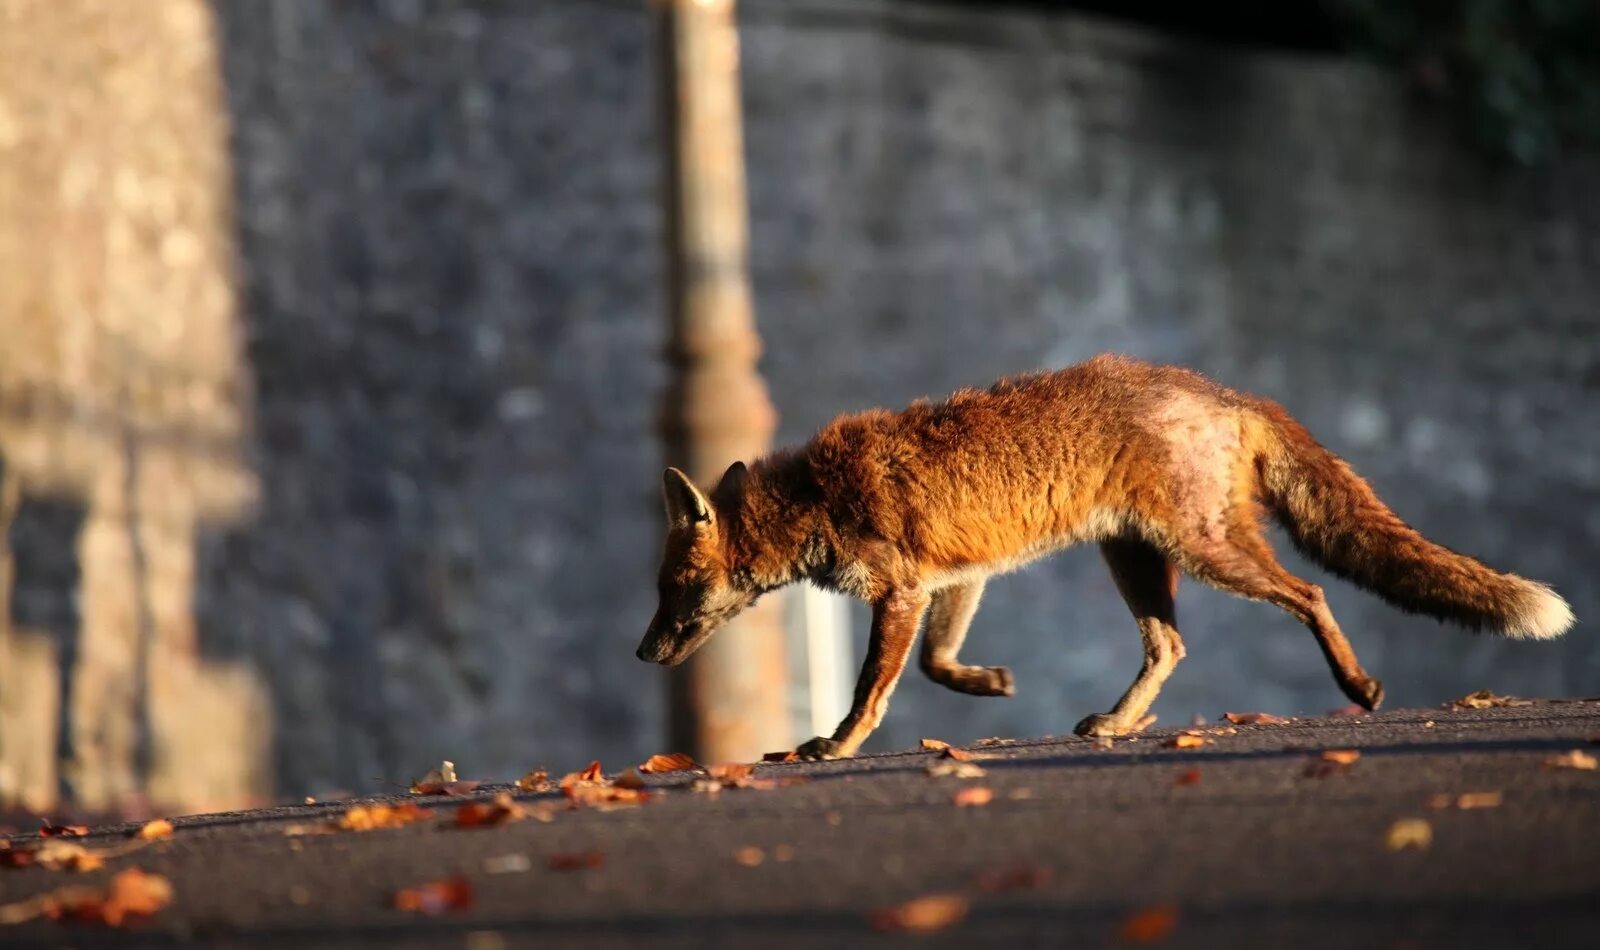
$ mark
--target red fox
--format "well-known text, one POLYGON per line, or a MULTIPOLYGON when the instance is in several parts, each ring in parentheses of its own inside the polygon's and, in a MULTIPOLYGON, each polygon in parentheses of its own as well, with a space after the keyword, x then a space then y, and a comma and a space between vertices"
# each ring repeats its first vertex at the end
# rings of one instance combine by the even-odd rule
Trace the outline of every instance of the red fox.
POLYGON ((1190 370, 1105 355, 1065 369, 1002 380, 987 390, 962 390, 939 404, 919 401, 900 413, 874 410, 837 418, 803 446, 731 466, 708 496, 675 468, 664 473, 668 530, 659 577, 659 606, 636 655, 671 666, 689 657, 722 623, 774 588, 802 579, 870 602, 873 629, 851 709, 832 736, 812 739, 796 750, 805 758, 852 756, 880 721, 926 616, 920 666, 929 678, 956 691, 981 696, 1012 695, 1015 681, 1007 668, 966 665, 957 658, 988 578, 1080 541, 1096 541, 1144 640, 1144 662, 1135 680, 1111 711, 1090 715, 1075 727, 1080 736, 1117 736, 1141 729, 1158 690, 1185 653, 1173 613, 1179 572, 1226 591, 1279 606, 1311 629, 1343 693, 1369 711, 1383 700, 1383 686, 1363 669, 1329 610, 1322 590, 1280 567, 1263 533, 1263 516, 1276 517, 1303 553, 1398 608, 1513 637, 1544 639, 1564 633, 1575 619, 1567 603, 1546 585, 1497 570, 1429 541, 1394 514, 1344 461, 1322 446, 1278 404, 1225 388, 1190 370))

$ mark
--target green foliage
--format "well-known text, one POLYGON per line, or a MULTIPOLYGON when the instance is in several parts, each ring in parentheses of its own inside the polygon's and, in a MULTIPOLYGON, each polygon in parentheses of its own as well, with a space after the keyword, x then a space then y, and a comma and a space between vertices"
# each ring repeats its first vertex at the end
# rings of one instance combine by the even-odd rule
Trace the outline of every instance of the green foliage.
POLYGON ((1520 164, 1544 163, 1567 149, 1600 146, 1600 0, 1337 0, 1337 8, 1357 49, 1408 70, 1426 91, 1444 100, 1457 112, 1470 136, 1492 152, 1520 164))

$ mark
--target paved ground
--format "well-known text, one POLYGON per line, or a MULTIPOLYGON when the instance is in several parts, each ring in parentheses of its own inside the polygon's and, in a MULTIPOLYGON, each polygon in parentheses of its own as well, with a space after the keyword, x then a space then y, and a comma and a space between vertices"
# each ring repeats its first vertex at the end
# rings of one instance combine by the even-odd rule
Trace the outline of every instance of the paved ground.
MULTIPOLYGON (((348 802, 178 819, 175 836, 85 875, 37 868, 0 870, 0 903, 16 901, 66 883, 100 882, 133 865, 170 877, 176 900, 152 919, 119 931, 41 920, 0 929, 0 946, 198 943, 209 946, 632 946, 868 946, 904 941, 959 947, 988 945, 1113 946, 1163 930, 1165 946, 1385 948, 1600 945, 1600 771, 1550 767, 1546 760, 1575 748, 1600 754, 1600 701, 1577 701, 1466 711, 1425 710, 1241 727, 1196 749, 1169 749, 1170 728, 1104 748, 1074 737, 973 746, 982 778, 930 777, 938 753, 893 753, 840 762, 762 766, 757 775, 809 779, 775 789, 732 789, 715 796, 689 790, 687 772, 649 779, 672 787, 639 808, 559 810, 553 819, 460 831, 448 820, 459 799, 417 798, 441 811, 433 822, 363 833, 289 835, 286 830, 341 814, 348 802), (873 910, 931 893, 959 894, 969 903, 965 919, 920 939, 873 929, 873 910), (461 872, 476 898, 468 910, 428 918, 393 909, 395 890, 461 872), (1390 828, 1401 818, 1422 818, 1432 831, 1431 847, 1395 852, 1386 847, 1390 828), (553 871, 552 855, 600 852, 599 867, 553 871), (952 797, 965 786, 992 789, 989 804, 959 808, 952 797), (1349 766, 1317 765, 1317 751, 1361 749, 1349 766), (1501 792, 1499 806, 1461 809, 1456 795, 1501 792), (991 892, 983 881, 998 872, 1023 886, 991 892), (738 860, 747 848, 762 849, 759 865, 738 860)), ((127 837, 125 829, 98 829, 86 842, 99 848, 127 837)), ((559 794, 522 799, 565 804, 559 794)))

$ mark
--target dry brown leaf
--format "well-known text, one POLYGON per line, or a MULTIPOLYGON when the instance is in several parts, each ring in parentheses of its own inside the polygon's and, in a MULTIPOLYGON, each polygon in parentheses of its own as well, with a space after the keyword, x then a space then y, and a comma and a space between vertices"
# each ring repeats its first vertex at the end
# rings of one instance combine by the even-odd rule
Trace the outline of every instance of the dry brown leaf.
POLYGON ((58 837, 83 837, 89 834, 89 826, 77 825, 53 825, 44 819, 38 832, 41 838, 58 837))
POLYGON ((118 873, 105 889, 88 885, 71 885, 17 902, 0 906, 0 925, 18 924, 42 916, 120 927, 130 918, 153 915, 171 902, 173 895, 171 884, 165 877, 135 868, 118 873))
POLYGON ((421 777, 413 781, 410 786, 410 791, 415 794, 434 794, 423 789, 430 788, 437 789, 449 784, 457 782, 458 778, 453 762, 444 759, 439 767, 430 770, 421 777))
POLYGON ((401 827, 412 823, 433 819, 434 812, 410 802, 403 802, 396 805, 377 804, 351 806, 338 821, 337 825, 340 829, 354 831, 366 831, 401 827))
POLYGON ((1124 920, 1118 929, 1118 936, 1121 941, 1131 943, 1152 943, 1164 940, 1176 927, 1179 917, 1179 911, 1176 906, 1169 904, 1161 904, 1142 909, 1134 913, 1124 920))
POLYGON ((787 763, 801 760, 798 753, 792 750, 762 754, 762 761, 768 763, 787 763))
POLYGON ((33 863, 50 870, 71 870, 79 872, 96 871, 104 866, 104 860, 102 855, 76 842, 58 839, 47 839, 33 852, 33 863))
POLYGON ((1480 792, 1466 792, 1457 796, 1455 802, 1456 807, 1461 810, 1472 810, 1499 807, 1503 802, 1503 793, 1499 791, 1482 791, 1480 792))
POLYGON ((1289 720, 1269 713, 1257 712, 1238 713, 1234 712, 1224 712, 1224 718, 1235 725, 1268 725, 1287 724, 1289 720))
POLYGON ((988 805, 995 797, 991 788, 980 786, 969 786, 957 790, 952 797, 953 804, 963 807, 988 805))
POLYGON ((708 774, 714 779, 727 783, 736 783, 752 776, 754 767, 747 763, 725 763, 708 767, 708 774))
POLYGON ((763 863, 766 856, 764 850, 755 846, 746 846, 737 850, 733 856, 736 863, 746 867, 756 867, 763 863))
POLYGON ((526 810, 514 800, 509 793, 503 792, 498 794, 489 802, 473 802, 462 805, 456 810, 455 825, 459 828, 472 828, 497 826, 528 817, 526 810))
POLYGON ((1596 769, 1600 764, 1596 757, 1580 749, 1572 749, 1564 753, 1547 759, 1545 763, 1548 767, 1591 771, 1596 769))
POLYGON ((474 900, 473 888, 470 881, 461 874, 448 879, 438 880, 398 891, 394 898, 394 905, 398 910, 433 915, 469 908, 474 900))
POLYGON ((614 787, 635 790, 646 788, 647 786, 639 772, 632 768, 624 770, 613 782, 614 787))
POLYGON ((580 783, 598 783, 604 781, 603 772, 600 762, 596 760, 582 770, 570 773, 562 777, 559 784, 563 790, 580 783))
POLYGON ((165 819, 156 819, 147 822, 138 829, 135 837, 145 840, 153 840, 169 838, 174 834, 174 827, 170 821, 165 819))
POLYGON ((870 916, 871 925, 877 930, 918 934, 934 933, 959 923, 969 912, 969 900, 960 894, 935 894, 917 898, 899 905, 879 909, 870 916))
POLYGON ((976 741, 974 744, 983 747, 988 747, 1005 745, 1016 741, 1011 739, 1002 737, 986 737, 976 741))
POLYGON ((638 771, 647 774, 691 770, 699 767, 691 756, 681 753, 654 754, 644 763, 638 766, 638 771))
POLYGON ((1359 705, 1353 703, 1345 706, 1330 710, 1325 714, 1329 717, 1336 718, 1346 718, 1367 715, 1370 711, 1359 705))
POLYGON ((586 783, 577 783, 563 787, 563 792, 574 806, 594 807, 603 810, 640 805, 652 798, 651 791, 586 783))
POLYGON ((1342 765, 1348 765, 1353 763, 1361 757, 1361 752, 1356 749, 1329 749, 1320 753, 1319 757, 1321 761, 1342 765))
POLYGON ((1202 777, 1200 770, 1197 768, 1191 768, 1180 774, 1175 781, 1175 784, 1179 786, 1191 786, 1200 784, 1202 777))
POLYGON ((1532 705, 1532 701, 1508 696, 1500 696, 1486 689, 1474 692, 1455 700, 1448 704, 1458 709, 1479 709, 1495 707, 1516 707, 1532 705))
POLYGON ((465 780, 447 783, 435 783, 413 784, 410 790, 413 794, 422 795, 450 795, 457 796, 470 794, 478 789, 483 783, 479 780, 465 780))
POLYGON ((922 750, 927 751, 941 751, 951 748, 950 744, 946 741, 932 738, 922 738, 920 745, 922 750))
POLYGON ((517 780, 516 784, 519 790, 527 792, 540 792, 549 791, 551 787, 548 774, 545 770, 536 768, 528 772, 517 780))
POLYGON ((975 883, 980 890, 991 893, 997 893, 1020 890, 1038 890, 1047 887, 1051 882, 1053 875, 1049 869, 1040 866, 1019 864, 1006 867, 988 869, 980 873, 975 883))
POLYGON ((1431 846, 1433 835, 1431 826, 1426 820, 1418 818, 1405 818, 1396 821, 1390 826, 1385 835, 1385 843, 1388 850, 1395 852, 1407 849, 1426 850, 1431 846))
POLYGON ((1182 749, 1203 747, 1209 741, 1202 734, 1192 731, 1187 731, 1170 739, 1166 744, 1168 748, 1182 749))
POLYGON ((604 853, 596 850, 591 851, 553 854, 548 859, 548 866, 551 870, 560 871, 589 870, 600 868, 604 863, 604 853))
POLYGON ((942 750, 942 754, 944 758, 960 761, 971 761, 976 758, 973 754, 957 747, 951 746, 942 750))
POLYGON ((946 760, 941 760, 930 764, 926 768, 926 774, 932 777, 952 777, 965 779, 985 777, 986 773, 984 769, 973 762, 946 760))

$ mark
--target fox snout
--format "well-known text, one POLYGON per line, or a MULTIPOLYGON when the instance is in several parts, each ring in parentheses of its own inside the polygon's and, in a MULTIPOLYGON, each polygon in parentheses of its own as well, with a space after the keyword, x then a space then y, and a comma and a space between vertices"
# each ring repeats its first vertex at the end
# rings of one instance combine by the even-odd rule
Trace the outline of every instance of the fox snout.
POLYGON ((694 644, 696 639, 692 625, 675 621, 662 621, 658 619, 651 623, 635 654, 640 660, 675 667, 691 654, 693 649, 684 649, 686 644, 694 644))

